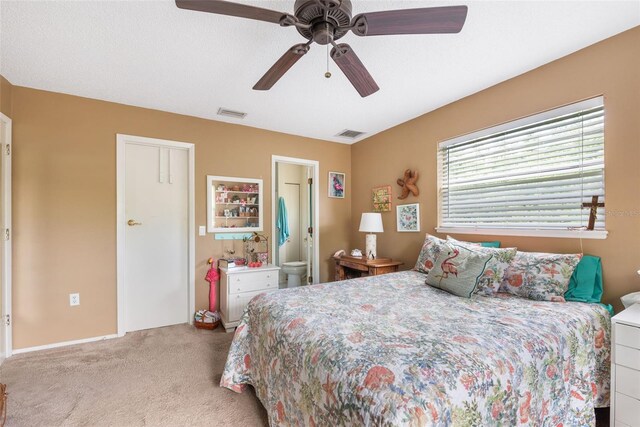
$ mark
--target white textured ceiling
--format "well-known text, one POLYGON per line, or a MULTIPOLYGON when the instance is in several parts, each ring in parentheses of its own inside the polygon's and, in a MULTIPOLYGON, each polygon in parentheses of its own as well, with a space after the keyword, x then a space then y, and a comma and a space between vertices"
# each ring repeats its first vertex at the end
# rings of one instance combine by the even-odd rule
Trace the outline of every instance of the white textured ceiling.
MULTIPOLYGON (((640 1, 386 1, 352 0, 354 14, 368 11, 461 4, 469 5, 466 24, 460 34, 358 37, 350 33, 340 40, 351 45, 379 85, 381 91, 362 99, 333 62, 329 65, 334 77, 325 79, 327 48, 316 45, 268 92, 252 91, 252 86, 289 47, 304 40, 293 27, 285 28, 264 22, 178 9, 172 1, 0 1, 0 73, 16 85, 88 97, 339 142, 353 142, 333 136, 346 128, 365 132, 367 137, 621 32, 640 24, 640 1), (228 119, 215 115, 220 106, 249 113, 244 120, 228 119)), ((236 1, 292 13, 294 1, 236 1)))

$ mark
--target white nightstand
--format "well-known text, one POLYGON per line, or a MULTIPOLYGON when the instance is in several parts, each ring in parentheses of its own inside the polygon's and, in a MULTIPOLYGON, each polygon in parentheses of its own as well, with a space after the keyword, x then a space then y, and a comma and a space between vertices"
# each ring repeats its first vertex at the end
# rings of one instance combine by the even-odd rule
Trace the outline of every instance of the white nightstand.
POLYGON ((610 415, 611 427, 640 427, 640 304, 635 304, 621 312, 612 318, 612 338, 611 403, 610 415))
POLYGON ((229 269, 225 268, 220 268, 221 272, 220 285, 220 311, 222 324, 227 332, 231 332, 239 324, 245 308, 248 302, 255 296, 261 293, 278 289, 280 267, 269 264, 258 268, 238 267, 229 269))

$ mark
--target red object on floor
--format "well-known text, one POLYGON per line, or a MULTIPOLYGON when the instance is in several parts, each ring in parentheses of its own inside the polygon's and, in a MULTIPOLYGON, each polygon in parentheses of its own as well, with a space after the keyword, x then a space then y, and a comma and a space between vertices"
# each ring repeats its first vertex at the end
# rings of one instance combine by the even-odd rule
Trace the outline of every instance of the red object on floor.
POLYGON ((216 266, 213 259, 210 259, 211 268, 208 271, 204 279, 210 283, 209 306, 209 311, 216 312, 216 283, 219 278, 219 274, 216 266))

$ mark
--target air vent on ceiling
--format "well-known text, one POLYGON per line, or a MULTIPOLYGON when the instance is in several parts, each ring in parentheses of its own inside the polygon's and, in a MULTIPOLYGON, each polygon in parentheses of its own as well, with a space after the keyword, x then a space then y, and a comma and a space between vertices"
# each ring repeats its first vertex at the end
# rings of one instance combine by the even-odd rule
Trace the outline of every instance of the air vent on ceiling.
POLYGON ((355 139, 364 134, 366 133, 364 132, 346 129, 341 132, 336 135, 336 136, 341 137, 353 139, 355 139))
POLYGON ((218 115, 230 117, 238 119, 243 119, 248 114, 246 113, 232 110, 224 108, 220 107, 222 108, 219 108, 217 113, 218 115))

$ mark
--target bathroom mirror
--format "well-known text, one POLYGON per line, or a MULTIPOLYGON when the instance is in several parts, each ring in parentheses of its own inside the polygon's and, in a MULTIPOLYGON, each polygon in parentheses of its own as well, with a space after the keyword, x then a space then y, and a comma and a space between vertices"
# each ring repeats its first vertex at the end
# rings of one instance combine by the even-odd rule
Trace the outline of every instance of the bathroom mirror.
POLYGON ((207 175, 207 232, 251 232, 263 230, 263 183, 261 179, 218 176, 207 175))

